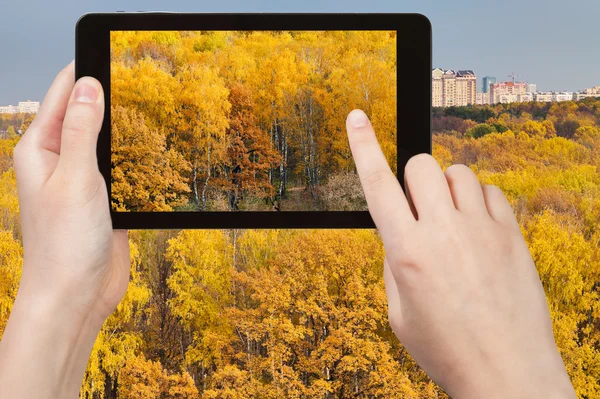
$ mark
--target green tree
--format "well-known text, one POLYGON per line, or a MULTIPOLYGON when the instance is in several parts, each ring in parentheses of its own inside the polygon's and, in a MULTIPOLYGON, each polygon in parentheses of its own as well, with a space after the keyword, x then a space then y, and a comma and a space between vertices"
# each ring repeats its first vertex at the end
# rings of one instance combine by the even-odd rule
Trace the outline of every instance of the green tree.
POLYGON ((473 127, 466 132, 466 136, 476 138, 480 138, 488 134, 494 133, 497 131, 494 127, 484 123, 482 123, 473 127))

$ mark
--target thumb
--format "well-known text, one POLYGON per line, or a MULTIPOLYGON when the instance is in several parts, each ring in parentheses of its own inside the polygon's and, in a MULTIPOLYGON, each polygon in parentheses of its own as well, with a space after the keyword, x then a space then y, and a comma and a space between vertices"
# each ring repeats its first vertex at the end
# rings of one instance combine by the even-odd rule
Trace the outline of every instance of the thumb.
POLYGON ((102 125, 104 114, 104 95, 101 85, 96 79, 89 77, 83 77, 77 81, 71 94, 64 119, 61 136, 59 166, 66 175, 88 175, 98 171, 98 166, 96 152, 98 137, 102 125))

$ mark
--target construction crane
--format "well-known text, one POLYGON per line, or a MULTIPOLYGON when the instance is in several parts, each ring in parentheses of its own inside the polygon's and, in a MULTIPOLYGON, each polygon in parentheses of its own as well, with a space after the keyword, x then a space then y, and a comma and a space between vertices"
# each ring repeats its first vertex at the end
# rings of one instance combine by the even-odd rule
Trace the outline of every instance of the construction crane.
POLYGON ((522 75, 517 75, 513 72, 507 77, 512 78, 512 82, 514 85, 516 78, 521 76, 522 75))

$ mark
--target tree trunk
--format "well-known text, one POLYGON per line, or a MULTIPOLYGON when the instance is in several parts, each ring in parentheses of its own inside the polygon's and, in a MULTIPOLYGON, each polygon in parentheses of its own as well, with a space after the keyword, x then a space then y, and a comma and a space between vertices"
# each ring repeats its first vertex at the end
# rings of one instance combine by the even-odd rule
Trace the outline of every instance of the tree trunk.
POLYGON ((193 186, 194 200, 197 208, 200 208, 200 203, 198 190, 197 177, 197 168, 196 164, 194 164, 193 173, 193 183, 192 181, 193 186))
POLYGON ((282 179, 283 183, 283 189, 281 197, 282 197, 286 196, 286 192, 288 180, 287 172, 288 170, 287 163, 288 165, 288 148, 287 135, 284 130, 284 132, 282 132, 283 142, 284 159, 283 162, 283 175, 282 179))
POLYGON ((210 180, 211 174, 210 153, 210 147, 209 145, 207 152, 208 150, 207 159, 207 176, 204 183, 202 193, 202 205, 201 209, 203 212, 206 208, 206 192, 209 180, 210 180))
MULTIPOLYGON (((272 187, 273 184, 273 167, 271 166, 269 166, 269 182, 272 187)), ((271 123, 270 132, 270 141, 272 147, 274 143, 273 130, 273 126, 271 123)))

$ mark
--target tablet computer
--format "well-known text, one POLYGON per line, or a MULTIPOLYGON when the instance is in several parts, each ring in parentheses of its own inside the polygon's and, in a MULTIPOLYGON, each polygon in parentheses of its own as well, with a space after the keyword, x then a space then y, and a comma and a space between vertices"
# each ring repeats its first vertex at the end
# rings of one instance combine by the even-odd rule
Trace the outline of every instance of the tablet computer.
POLYGON ((76 77, 93 76, 103 84, 106 108, 97 153, 100 170, 106 181, 114 229, 216 228, 373 228, 346 136, 345 118, 352 109, 361 108, 370 116, 384 154, 402 185, 405 163, 416 153, 431 153, 431 27, 427 18, 418 14, 206 14, 151 12, 86 14, 76 24, 76 77))

